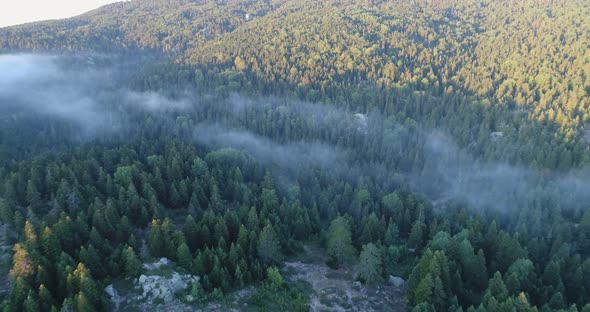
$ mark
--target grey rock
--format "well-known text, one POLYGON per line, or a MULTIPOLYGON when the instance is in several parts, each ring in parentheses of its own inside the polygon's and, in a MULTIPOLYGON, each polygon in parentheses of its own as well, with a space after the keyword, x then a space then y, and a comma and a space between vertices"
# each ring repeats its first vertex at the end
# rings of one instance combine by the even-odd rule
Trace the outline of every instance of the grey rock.
POLYGON ((390 275, 389 278, 389 283, 394 286, 398 288, 400 288, 404 286, 405 282, 401 277, 390 275))

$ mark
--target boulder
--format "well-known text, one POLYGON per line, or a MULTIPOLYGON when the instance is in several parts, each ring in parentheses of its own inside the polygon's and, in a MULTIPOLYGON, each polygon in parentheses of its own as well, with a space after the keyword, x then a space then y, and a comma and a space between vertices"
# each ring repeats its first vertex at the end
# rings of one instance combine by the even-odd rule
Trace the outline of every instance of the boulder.
POLYGON ((389 283, 393 286, 399 288, 403 287, 405 283, 405 282, 401 277, 390 275, 389 278, 389 283))
POLYGON ((110 284, 105 288, 105 292, 112 298, 117 296, 117 293, 112 284, 110 284))
POLYGON ((357 281, 356 280, 353 284, 353 288, 359 290, 357 289, 361 289, 362 287, 362 286, 361 282, 357 281))

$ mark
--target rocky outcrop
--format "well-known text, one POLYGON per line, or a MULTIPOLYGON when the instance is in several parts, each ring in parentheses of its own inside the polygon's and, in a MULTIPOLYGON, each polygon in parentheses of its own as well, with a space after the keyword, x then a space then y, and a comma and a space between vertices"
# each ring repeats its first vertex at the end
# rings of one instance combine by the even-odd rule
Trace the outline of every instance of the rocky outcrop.
POLYGON ((120 304, 124 301, 124 298, 119 295, 117 291, 112 284, 109 284, 105 289, 105 291, 113 303, 114 306, 113 311, 119 311, 120 304))
POLYGON ((147 270, 156 270, 162 268, 160 267, 165 267, 169 266, 172 262, 167 258, 163 257, 164 258, 160 258, 159 261, 151 263, 145 263, 143 264, 143 268, 147 270))
POLYGON ((191 286, 193 282, 199 281, 199 277, 188 274, 182 275, 176 272, 174 272, 171 277, 152 275, 153 276, 142 275, 134 281, 136 286, 134 287, 142 293, 134 299, 141 301, 144 301, 148 303, 160 302, 169 303, 173 301, 177 292, 185 290, 191 286))
POLYGON ((401 277, 390 275, 388 280, 390 285, 391 285, 397 288, 403 288, 405 284, 405 282, 401 277))
POLYGON ((146 311, 158 310, 161 308, 165 311, 192 311, 193 309, 185 303, 190 303, 195 300, 191 296, 186 294, 195 282, 199 282, 199 277, 189 274, 180 274, 174 270, 174 264, 168 258, 162 258, 157 261, 143 264, 145 273, 132 280, 124 280, 114 284, 108 285, 104 290, 113 304, 113 311, 126 310, 130 308, 133 310, 146 311))

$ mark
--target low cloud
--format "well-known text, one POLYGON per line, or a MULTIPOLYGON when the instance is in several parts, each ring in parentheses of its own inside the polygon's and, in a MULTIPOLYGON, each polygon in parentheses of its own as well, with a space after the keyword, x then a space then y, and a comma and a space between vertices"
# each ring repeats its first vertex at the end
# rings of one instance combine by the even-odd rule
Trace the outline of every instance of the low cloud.
POLYGON ((211 148, 217 148, 230 147, 245 150, 259 161, 265 164, 282 168, 293 170, 306 166, 314 166, 328 168, 345 161, 345 153, 334 147, 325 144, 314 142, 300 142, 281 144, 264 137, 255 134, 251 132, 234 128, 230 128, 217 124, 200 124, 195 128, 194 135, 197 142, 211 148))
POLYGON ((0 110, 5 116, 19 113, 38 114, 59 119, 76 124, 87 137, 99 133, 116 132, 124 126, 126 115, 120 110, 127 108, 139 109, 155 113, 188 110, 192 105, 188 95, 183 95, 173 98, 154 92, 136 92, 123 87, 125 74, 112 66, 98 68, 89 64, 78 64, 79 59, 44 55, 18 54, 20 55, 0 55, 0 110))
POLYGON ((588 209, 590 182, 590 176, 587 171, 582 170, 563 173, 544 174, 533 169, 494 162, 481 162, 462 150, 447 137, 437 132, 428 134, 426 139, 425 150, 426 165, 422 173, 409 175, 410 184, 414 190, 424 192, 432 198, 435 204, 442 204, 446 201, 452 200, 466 203, 469 208, 481 211, 493 211, 508 214, 515 214, 524 209, 551 209, 556 208, 568 210, 588 209))

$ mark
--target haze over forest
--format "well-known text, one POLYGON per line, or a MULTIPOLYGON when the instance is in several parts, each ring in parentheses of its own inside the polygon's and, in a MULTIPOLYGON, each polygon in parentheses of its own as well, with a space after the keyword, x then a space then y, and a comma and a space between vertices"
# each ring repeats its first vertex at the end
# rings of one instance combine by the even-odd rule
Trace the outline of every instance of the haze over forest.
POLYGON ((512 0, 423 1, 209 0, 135 0, 111 4, 73 18, 0 28, 0 295, 4 311, 233 310, 246 311, 590 311, 590 29, 590 4, 584 1, 512 0))

